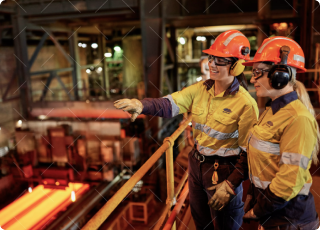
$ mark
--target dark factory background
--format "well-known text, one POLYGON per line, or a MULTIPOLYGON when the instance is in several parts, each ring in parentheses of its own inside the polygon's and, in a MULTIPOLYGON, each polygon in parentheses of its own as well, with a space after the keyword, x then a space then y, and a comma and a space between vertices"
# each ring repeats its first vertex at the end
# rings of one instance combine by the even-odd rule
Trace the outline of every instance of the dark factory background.
MULTIPOLYGON (((0 225, 4 230, 23 229, 81 229, 88 223, 97 222, 94 216, 100 216, 99 229, 160 229, 167 222, 166 215, 172 194, 183 196, 187 175, 188 153, 194 145, 189 124, 183 125, 189 114, 169 119, 140 115, 136 121, 131 124, 129 114, 115 108, 112 102, 124 98, 159 98, 202 80, 206 80, 206 63, 202 61, 202 50, 210 47, 218 34, 229 29, 239 30, 248 37, 251 44, 251 59, 265 38, 278 35, 292 38, 300 44, 305 53, 307 72, 296 77, 305 84, 313 105, 316 109, 316 114, 320 114, 320 79, 320 10, 319 3, 313 0, 229 0, 225 1, 199 0, 93 0, 54 0, 4 0, 0 6, 0 211, 0 225), (114 211, 108 213, 109 208, 102 209, 109 201, 114 211), (167 139, 175 132, 175 139, 167 139), (173 165, 170 161, 169 156, 173 156, 173 165), (163 143, 167 145, 158 151, 163 143)), ((195 229, 191 215, 187 195, 180 206, 173 229, 195 229)), ((312 167, 313 183, 311 190, 315 198, 318 213, 320 213, 320 169, 312 167)), ((250 94, 257 99, 260 110, 264 110, 266 99, 256 97, 253 86, 249 85, 250 94)), ((257 224, 243 224, 243 229, 257 229, 257 224)), ((245 74, 248 80, 251 76, 251 67, 246 67, 245 74)), ((244 184, 244 198, 248 185, 247 180, 244 184)))

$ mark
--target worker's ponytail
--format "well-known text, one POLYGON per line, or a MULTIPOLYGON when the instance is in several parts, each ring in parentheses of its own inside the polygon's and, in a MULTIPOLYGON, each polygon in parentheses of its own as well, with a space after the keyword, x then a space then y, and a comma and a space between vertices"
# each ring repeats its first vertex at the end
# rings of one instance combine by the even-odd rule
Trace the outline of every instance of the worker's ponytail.
MULTIPOLYGON (((293 87, 294 89, 297 93, 300 100, 306 107, 313 116, 315 117, 315 112, 310 100, 308 93, 306 89, 303 84, 299 81, 295 80, 295 77, 291 78, 294 79, 292 83, 293 83, 293 87)), ((319 161, 318 158, 319 146, 320 136, 318 123, 316 121, 317 131, 317 139, 312 155, 312 160, 315 165, 317 165, 319 161)))
POLYGON ((247 81, 245 77, 244 73, 239 74, 241 75, 236 76, 237 79, 241 86, 247 90, 248 92, 248 86, 247 81))

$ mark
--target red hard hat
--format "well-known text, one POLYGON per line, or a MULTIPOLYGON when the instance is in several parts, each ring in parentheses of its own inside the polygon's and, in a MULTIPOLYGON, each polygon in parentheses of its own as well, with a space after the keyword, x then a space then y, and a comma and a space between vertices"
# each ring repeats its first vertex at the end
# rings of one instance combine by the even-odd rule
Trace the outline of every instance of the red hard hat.
POLYGON ((289 38, 281 36, 276 36, 274 37, 268 38, 264 40, 261 46, 256 53, 252 61, 246 62, 242 64, 246 66, 251 66, 255 63, 260 62, 273 62, 278 65, 281 61, 280 54, 280 48, 283 46, 290 46, 290 52, 287 61, 287 65, 293 67, 297 68, 298 73, 306 72, 305 65, 305 57, 302 49, 297 42, 289 38))
POLYGON ((220 57, 233 57, 246 60, 250 60, 250 44, 248 39, 240 31, 236 30, 230 30, 220 34, 215 40, 214 42, 209 49, 203 50, 202 52, 212 55, 220 57), (242 51, 246 50, 246 52, 242 51))

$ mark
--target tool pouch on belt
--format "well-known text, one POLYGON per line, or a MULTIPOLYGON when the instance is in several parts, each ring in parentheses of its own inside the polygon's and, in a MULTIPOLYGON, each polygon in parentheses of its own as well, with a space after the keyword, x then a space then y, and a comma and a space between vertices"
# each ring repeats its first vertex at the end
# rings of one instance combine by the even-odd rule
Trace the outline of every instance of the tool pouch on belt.
POLYGON ((217 170, 219 166, 218 160, 215 160, 214 167, 214 171, 212 177, 212 184, 218 184, 218 179, 219 181, 217 170))

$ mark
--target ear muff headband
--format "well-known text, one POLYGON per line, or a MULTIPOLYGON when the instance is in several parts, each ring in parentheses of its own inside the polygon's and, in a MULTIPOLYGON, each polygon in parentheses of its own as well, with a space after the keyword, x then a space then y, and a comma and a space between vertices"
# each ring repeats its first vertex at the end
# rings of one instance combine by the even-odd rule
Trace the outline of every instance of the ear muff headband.
POLYGON ((292 77, 292 73, 291 69, 288 65, 287 67, 287 62, 288 56, 290 52, 290 47, 286 46, 282 46, 280 49, 280 53, 281 61, 279 64, 275 65, 272 66, 268 74, 269 82, 270 86, 274 88, 275 89, 281 89, 283 88, 288 84, 292 77))

